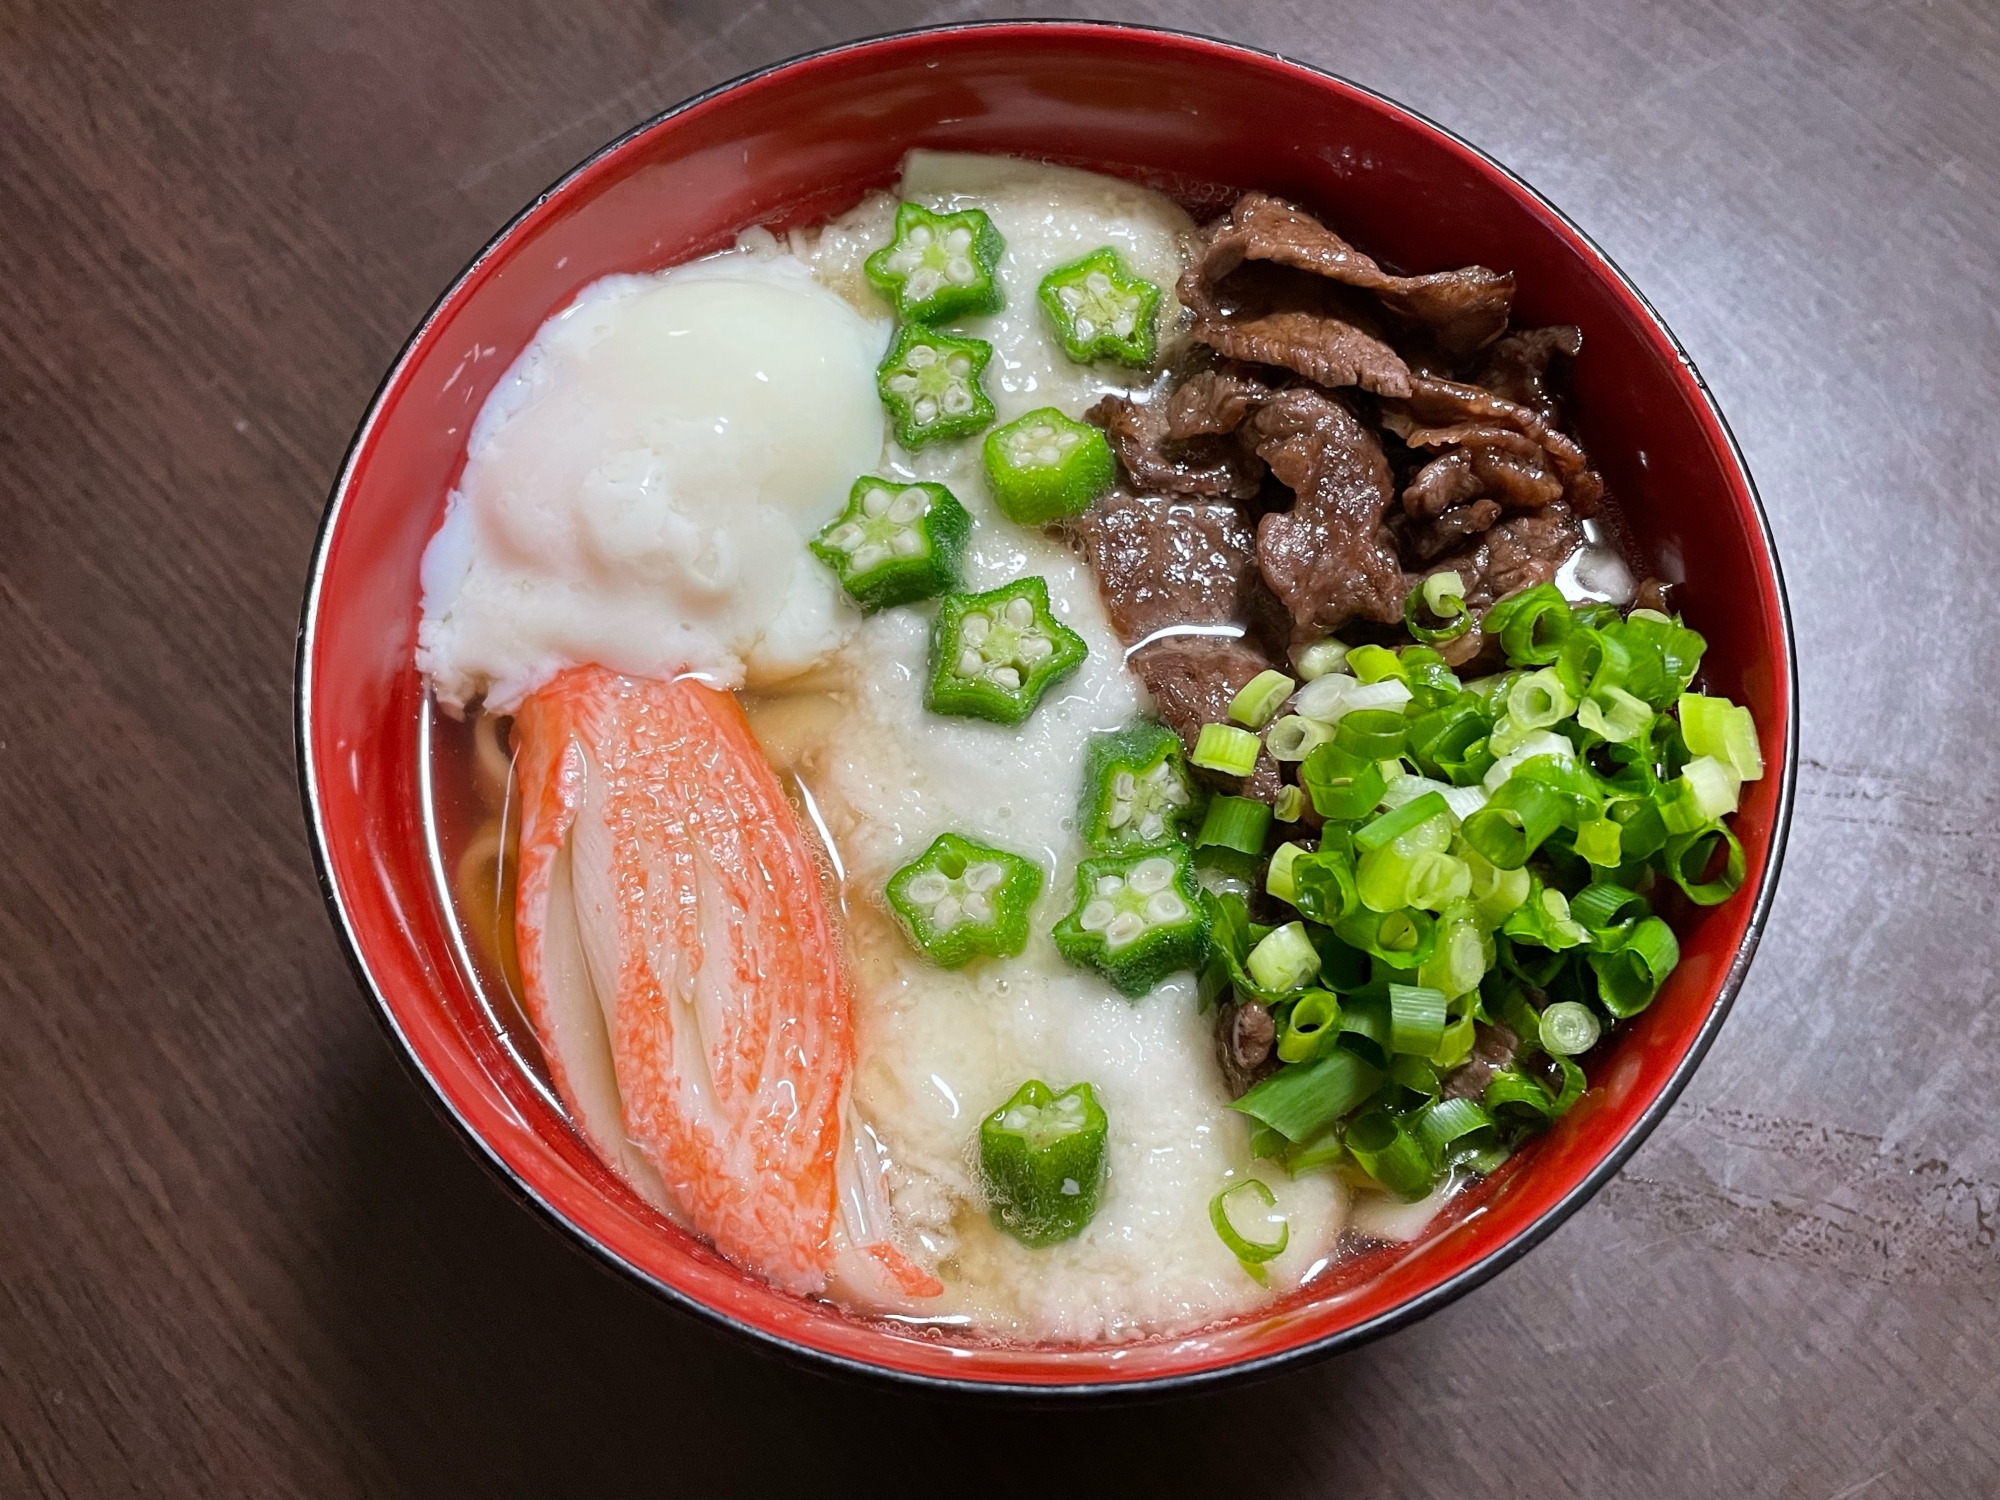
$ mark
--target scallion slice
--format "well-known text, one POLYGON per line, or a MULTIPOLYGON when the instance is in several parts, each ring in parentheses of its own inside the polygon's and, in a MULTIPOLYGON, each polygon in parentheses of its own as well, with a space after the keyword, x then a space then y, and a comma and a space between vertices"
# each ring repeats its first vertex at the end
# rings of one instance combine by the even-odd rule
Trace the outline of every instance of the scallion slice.
POLYGON ((1255 767, 1261 743, 1257 735, 1237 726, 1211 722, 1202 727, 1194 752, 1189 758, 1194 765, 1227 775, 1241 777, 1250 775, 1255 767))
POLYGON ((1581 727, 1611 743, 1628 743, 1637 739, 1652 723, 1654 712, 1648 704, 1620 687, 1611 686, 1592 689, 1576 706, 1576 720, 1581 727))
POLYGON ((1435 817, 1450 817, 1449 805, 1437 791, 1427 791, 1394 808, 1359 828, 1354 835, 1355 846, 1364 850, 1378 849, 1435 817))
POLYGON ((1391 1026, 1388 1046, 1390 1052, 1425 1057, 1436 1051, 1442 1038, 1447 1019, 1448 1003, 1443 991, 1434 988, 1390 983, 1388 987, 1391 1026))
POLYGON ((1493 1127, 1493 1117, 1479 1102, 1468 1098, 1441 1099, 1417 1112, 1410 1121, 1411 1133, 1433 1161, 1441 1163, 1449 1146, 1476 1131, 1493 1127))
POLYGON ((1268 894, 1288 903, 1294 903, 1296 892, 1293 870, 1295 863, 1306 851, 1296 843, 1284 842, 1272 854, 1266 870, 1265 888, 1268 894))
POLYGON ((1663 982, 1679 961, 1678 943, 1670 927, 1659 917, 1649 916, 1635 923, 1620 943, 1605 950, 1591 952, 1587 958, 1597 978, 1599 997, 1613 1017, 1624 1018, 1637 1014, 1649 1005, 1663 982))
POLYGON ((1423 1197, 1430 1189, 1434 1174, 1428 1155, 1396 1117, 1381 1109, 1370 1109, 1349 1125, 1344 1138, 1348 1151, 1370 1176, 1401 1198, 1410 1201, 1423 1197))
POLYGON ((1233 697, 1228 709, 1228 717, 1252 730, 1261 729, 1274 717, 1277 711, 1296 689, 1297 684, 1291 677, 1274 669, 1266 669, 1255 676, 1233 697))
POLYGON ((1301 988, 1319 973, 1321 959, 1301 922, 1291 922, 1276 928, 1252 948, 1245 966, 1251 978, 1266 990, 1281 993, 1301 988))
POLYGON ((1194 840, 1194 848, 1219 848, 1250 856, 1261 854, 1270 819, 1269 805, 1257 800, 1233 796, 1219 795, 1210 799, 1202 824, 1194 840))
POLYGON ((1366 644, 1348 651, 1347 664, 1362 684, 1372 684, 1393 679, 1402 680, 1404 671, 1400 658, 1388 648, 1373 644, 1366 644))
POLYGON ((1277 1043, 1278 1057, 1285 1063, 1294 1064, 1313 1060, 1326 1040, 1337 1033, 1341 1012, 1341 1005, 1336 995, 1326 990, 1312 990, 1302 995, 1292 1009, 1277 1043))
POLYGON ((1268 1281, 1262 1264, 1282 1253, 1288 1244, 1290 1226, 1282 1217, 1271 1212, 1276 1208, 1276 1199, 1269 1186, 1252 1176, 1223 1190, 1210 1201, 1209 1214, 1215 1232, 1247 1272, 1261 1285, 1268 1281), (1237 1229, 1230 1217, 1229 1201, 1246 1192, 1258 1198, 1264 1210, 1267 1224, 1275 1220, 1277 1227, 1276 1239, 1259 1241, 1248 1238, 1237 1229))
POLYGON ((1651 913, 1647 902, 1633 891, 1615 883, 1600 881, 1587 885, 1569 900, 1569 915, 1594 935, 1645 917, 1651 913))
POLYGON ((1377 761, 1399 756, 1405 741, 1409 722, 1400 711, 1387 709, 1357 709, 1342 716, 1335 733, 1335 745, 1353 755, 1377 761))
POLYGON ((1665 847, 1665 862, 1669 875, 1691 900, 1701 905, 1715 905, 1726 899, 1741 887, 1746 873, 1746 857, 1741 844, 1729 828, 1717 825, 1669 839, 1665 847), (1712 878, 1707 875, 1719 847, 1726 849, 1723 870, 1712 878))
POLYGON ((1486 806, 1466 820, 1461 831, 1466 843, 1498 869, 1520 869, 1540 845, 1562 825, 1564 808, 1561 798, 1545 784, 1517 775, 1510 779, 1493 794, 1486 806))
POLYGON ((1507 716, 1520 730, 1531 731, 1546 728, 1571 715, 1576 709, 1576 700, 1552 667, 1517 678, 1509 687, 1506 697, 1507 716))
POLYGON ((1409 634, 1418 642, 1440 644, 1458 639, 1472 627, 1473 619, 1464 599, 1464 583, 1461 575, 1454 571, 1443 571, 1430 576, 1410 592, 1405 602, 1404 621, 1409 634), (1439 626, 1428 626, 1423 619, 1426 614, 1445 623, 1439 626))
POLYGON ((1550 1005, 1541 1013, 1539 1039, 1545 1051, 1557 1056, 1573 1056, 1589 1051, 1600 1038, 1602 1027, 1597 1017, 1586 1005, 1573 1001, 1560 1001, 1550 1005))
POLYGON ((1735 812, 1739 803, 1741 780, 1730 763, 1712 756, 1700 755, 1688 762, 1682 773, 1682 779, 1688 787, 1694 808, 1704 822, 1719 819, 1735 812))
POLYGON ((1761 779, 1764 767, 1753 717, 1747 708, 1740 707, 1725 698, 1683 693, 1678 704, 1678 715, 1685 742, 1696 756, 1711 756, 1730 765, 1741 781, 1761 779))
POLYGON ((1278 822, 1293 823, 1299 822, 1305 803, 1304 794, 1298 785, 1286 784, 1279 792, 1272 805, 1273 816, 1278 822))
POLYGON ((1329 637, 1313 643, 1293 653, 1293 661, 1301 681, 1309 683, 1329 674, 1346 672, 1347 646, 1337 639, 1329 637))
POLYGON ((1349 823, 1370 815, 1388 783, 1377 760, 1351 754, 1337 744, 1329 743, 1316 748, 1300 767, 1300 782, 1321 817, 1349 823))
POLYGON ((1384 1072, 1346 1047, 1333 1047, 1311 1063, 1283 1067, 1255 1085, 1230 1106, 1297 1142, 1308 1141, 1374 1094, 1384 1080, 1384 1072))
POLYGON ((1322 744, 1331 742, 1334 731, 1329 724, 1297 714, 1289 714, 1276 719, 1265 734, 1265 746, 1274 759, 1284 762, 1301 762, 1322 744))
POLYGON ((1497 635, 1510 662, 1542 667, 1558 659, 1574 624, 1569 604, 1553 584, 1543 584, 1501 599, 1489 611, 1483 624, 1488 637, 1497 635))

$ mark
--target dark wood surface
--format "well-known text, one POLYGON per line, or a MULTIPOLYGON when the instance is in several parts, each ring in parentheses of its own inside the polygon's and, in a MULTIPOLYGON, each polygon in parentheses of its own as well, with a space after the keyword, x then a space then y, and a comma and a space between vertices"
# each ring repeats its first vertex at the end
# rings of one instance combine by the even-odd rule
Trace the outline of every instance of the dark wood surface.
POLYGON ((1619 1179, 1522 1265, 1416 1328, 1306 1372, 1211 1398, 1121 1411, 1034 1413, 939 1402, 797 1373, 709 1332, 596 1269, 508 1199, 459 1146, 396 1065, 336 951, 312 881, 293 781, 288 708, 296 605, 324 492, 378 376, 432 297, 498 224, 577 157, 657 109, 748 67, 838 38, 996 9, 887 0, 0 1, 0 1493, 73 1495, 1169 1493, 1871 1496, 2000 1492, 2000 1027, 1995 1015, 2000 719, 1991 673, 1999 621, 2000 43, 1991 0, 1519 0, 1122 6, 1125 17, 1218 32, 1327 65, 1405 100, 1495 152, 1569 210, 1652 295, 1721 395, 1771 507, 1799 625, 1805 737, 1793 852, 1763 952, 1722 1037, 1683 1101, 1619 1179))

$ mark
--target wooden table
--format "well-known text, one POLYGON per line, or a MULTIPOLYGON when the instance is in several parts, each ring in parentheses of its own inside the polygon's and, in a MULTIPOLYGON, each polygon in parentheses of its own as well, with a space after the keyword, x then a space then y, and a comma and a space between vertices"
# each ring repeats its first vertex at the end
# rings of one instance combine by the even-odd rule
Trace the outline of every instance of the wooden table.
POLYGON ((0 1493, 80 1494, 957 1493, 1945 1495, 2000 1491, 2000 1051, 1994 938, 2000 883, 2000 530, 1990 517, 2000 466, 2000 30, 1983 0, 1580 0, 1121 7, 1127 17, 1220 32, 1330 66, 1407 101, 1494 151, 1572 213, 1658 302, 1722 397, 1770 505, 1800 627, 1805 746, 1791 860, 1761 957, 1717 1046, 1681 1104, 1620 1178, 1522 1265, 1413 1330, 1269 1385, 1168 1406, 1084 1413, 999 1412, 830 1381, 769 1362, 598 1271, 507 1198, 443 1127, 392 1058, 334 945, 311 876, 292 775, 289 710, 294 619, 315 521, 351 428, 414 319, 492 229, 577 157, 648 114, 751 65, 854 34, 997 12, 991 5, 795 0, 15 1, 0 7, 0 1327, 0 1493))

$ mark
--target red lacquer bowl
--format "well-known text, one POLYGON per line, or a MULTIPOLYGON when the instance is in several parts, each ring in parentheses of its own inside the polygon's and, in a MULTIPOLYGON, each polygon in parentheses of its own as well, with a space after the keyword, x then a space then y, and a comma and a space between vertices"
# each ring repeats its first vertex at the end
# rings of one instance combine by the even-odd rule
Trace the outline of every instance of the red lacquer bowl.
POLYGON ((297 673, 298 759, 311 838, 333 920, 393 1042, 481 1154, 530 1202, 606 1260, 676 1303, 775 1346, 845 1368, 961 1387, 1079 1392, 1188 1387, 1348 1347, 1436 1309, 1525 1254, 1617 1170, 1676 1097, 1713 1038, 1748 967, 1772 897, 1793 791, 1795 730, 1790 630, 1778 567, 1753 485, 1721 415, 1680 346, 1641 295, 1575 226, 1506 170, 1442 129, 1362 88, 1295 63, 1198 37, 1098 24, 1011 23, 919 31, 831 49, 756 73, 670 110, 587 160, 508 225, 447 291, 404 349, 360 426, 326 509, 303 611, 297 673), (892 181, 900 155, 914 145, 1030 155, 1120 173, 1178 193, 1204 216, 1229 201, 1224 187, 1255 187, 1300 200, 1375 254, 1418 272, 1475 262, 1516 272, 1520 321, 1580 323, 1587 338, 1573 413, 1644 549, 1708 643, 1711 687, 1753 707, 1771 774, 1747 788, 1737 827, 1749 860, 1744 890, 1686 927, 1680 969, 1603 1064, 1588 1095, 1553 1132, 1452 1208, 1421 1240, 1356 1261, 1278 1309, 1191 1336, 1111 1348, 997 1347, 919 1334, 780 1293, 661 1220, 600 1163, 513 1063, 482 1013, 454 942, 426 848, 418 779, 423 692, 413 665, 419 558, 461 463, 468 425, 491 388, 543 321, 602 274, 657 269, 724 246, 745 226, 809 223, 892 181))

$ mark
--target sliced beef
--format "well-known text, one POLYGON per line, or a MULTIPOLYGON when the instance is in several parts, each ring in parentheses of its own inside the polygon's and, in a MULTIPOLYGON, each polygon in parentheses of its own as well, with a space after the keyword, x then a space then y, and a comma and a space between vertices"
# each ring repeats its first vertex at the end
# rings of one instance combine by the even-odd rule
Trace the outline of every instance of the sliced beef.
POLYGON ((1638 583, 1632 602, 1632 609, 1647 609, 1670 615, 1674 612, 1670 600, 1670 592, 1673 586, 1656 577, 1649 577, 1638 583))
POLYGON ((1237 363, 1227 363, 1196 373, 1174 390, 1167 404, 1169 437, 1183 441, 1205 436, 1235 433, 1254 409, 1277 388, 1248 367, 1237 363))
POLYGON ((1475 1038, 1473 1050, 1466 1060, 1443 1080, 1444 1097, 1477 1099, 1482 1097, 1494 1073, 1511 1065, 1518 1045, 1517 1037, 1507 1027, 1475 1021, 1475 1038))
POLYGON ((1107 396, 1085 413, 1085 420, 1101 426, 1135 488, 1153 493, 1250 499, 1258 493, 1263 478, 1264 464, 1238 446, 1202 435, 1170 436, 1166 401, 1142 404, 1120 396, 1107 396))
POLYGON ((1291 511, 1267 514, 1258 526, 1257 554, 1265 580, 1290 612, 1298 639, 1330 633, 1357 616, 1384 622, 1401 621, 1405 593, 1403 574, 1384 518, 1392 496, 1392 478, 1380 441, 1339 399, 1306 386, 1279 390, 1255 408, 1241 430, 1243 438, 1296 496, 1291 511))
MULTIPOLYGON (((1471 608, 1482 612, 1498 599, 1518 590, 1552 581, 1560 568, 1583 542, 1581 528, 1572 510, 1559 502, 1540 511, 1510 516, 1481 533, 1471 546, 1426 566, 1423 576, 1440 571, 1458 571, 1466 586, 1465 600, 1471 608)), ((1422 579, 1414 576, 1408 580, 1412 587, 1422 579)))
POLYGON ((1114 631, 1130 646, 1161 629, 1181 625, 1268 624, 1277 609, 1258 571, 1254 525, 1235 504, 1174 496, 1138 495, 1118 488, 1069 524, 1070 534, 1094 570, 1114 631))
POLYGON ((1416 447, 1492 446, 1490 434, 1495 428, 1528 438, 1543 451, 1548 466, 1562 486, 1562 498, 1581 515, 1593 514, 1603 495, 1603 484, 1578 444, 1537 411, 1474 385, 1415 375, 1409 398, 1384 403, 1383 424, 1416 447))
POLYGON ((1486 531, 1498 521, 1502 513, 1501 505, 1489 498, 1479 498, 1470 503, 1447 509, 1433 518, 1406 527, 1403 532, 1405 544, 1419 559, 1427 561, 1463 544, 1467 538, 1486 531))
POLYGON ((1511 402, 1532 409, 1553 425, 1560 420, 1560 404, 1549 383, 1549 366, 1558 355, 1574 359, 1582 350, 1582 333, 1575 325, 1556 325, 1511 333, 1489 346, 1469 381, 1511 402))
POLYGON ((1392 275, 1312 217, 1292 205, 1260 192, 1243 195, 1211 236, 1202 270, 1211 285, 1229 276, 1246 261, 1272 262, 1371 293, 1397 318, 1424 328, 1448 356, 1461 359, 1495 339, 1507 326, 1515 278, 1478 266, 1414 277, 1392 275))
POLYGON ((1199 262, 1182 277, 1177 294, 1192 316, 1192 337, 1232 359, 1283 367, 1329 387, 1356 386, 1388 396, 1407 396, 1412 390, 1408 365, 1388 341, 1385 327, 1361 298, 1338 285, 1268 264, 1245 265, 1219 286, 1207 276, 1199 262))
POLYGON ((1218 1011, 1216 1031, 1217 1054, 1224 1080, 1233 1097, 1241 1097, 1255 1083, 1275 1070, 1278 1064, 1275 1054, 1276 1027, 1268 1011, 1260 1002, 1225 1003, 1218 1011))
POLYGON ((1426 465, 1403 491, 1403 505, 1411 516, 1430 517, 1484 495, 1508 509, 1539 509, 1564 497, 1564 483, 1540 445, 1533 439, 1509 428, 1463 424, 1447 429, 1407 429, 1398 432, 1409 445, 1423 447, 1446 446, 1444 454, 1426 465))
MULTIPOLYGON (((1220 636, 1184 635, 1164 638, 1136 650, 1127 661, 1151 692, 1163 720, 1179 734, 1191 754, 1204 724, 1226 721, 1231 700, 1254 676, 1274 665, 1270 656, 1247 639, 1220 636)), ((1279 766, 1267 753, 1261 751, 1255 768, 1248 778, 1217 778, 1236 794, 1268 801, 1274 799, 1283 784, 1279 766)))

